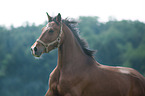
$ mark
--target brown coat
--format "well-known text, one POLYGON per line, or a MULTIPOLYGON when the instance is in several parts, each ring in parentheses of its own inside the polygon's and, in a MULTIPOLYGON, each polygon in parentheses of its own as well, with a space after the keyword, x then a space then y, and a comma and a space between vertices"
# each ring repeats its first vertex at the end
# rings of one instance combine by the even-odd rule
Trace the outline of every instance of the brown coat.
MULTIPOLYGON (((48 43, 52 42, 58 36, 60 32, 60 28, 63 24, 62 32, 63 31, 60 42, 56 42, 52 45, 48 47, 49 51, 53 49, 59 44, 58 51, 58 63, 56 67, 51 74, 49 80, 49 88, 45 96, 145 96, 145 79, 140 73, 135 70, 131 68, 121 67, 114 67, 102 65, 95 61, 95 60, 92 55, 92 51, 86 49, 85 44, 79 37, 72 25, 74 24, 66 20, 63 20, 63 23, 59 22, 61 21, 60 17, 61 15, 60 14, 52 20, 48 24, 50 28, 43 28, 43 32, 39 38, 42 42, 48 43), (49 33, 49 29, 54 29, 54 35, 48 33, 48 35, 46 35, 47 29, 49 33), (53 40, 49 40, 46 38, 50 39, 50 35, 53 40), (52 37, 54 36, 55 38, 52 37)), ((39 42, 35 42, 35 43, 32 47, 32 52, 34 56, 40 56, 41 54, 46 52, 45 49, 46 49, 44 45, 39 42)))

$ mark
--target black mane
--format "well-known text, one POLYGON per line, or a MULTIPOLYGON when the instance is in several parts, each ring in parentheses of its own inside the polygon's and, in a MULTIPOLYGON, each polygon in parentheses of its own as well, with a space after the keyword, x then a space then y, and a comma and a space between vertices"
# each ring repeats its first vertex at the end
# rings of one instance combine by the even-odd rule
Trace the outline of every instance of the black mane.
MULTIPOLYGON (((78 42, 83 50, 85 54, 92 57, 95 52, 96 51, 90 50, 88 49, 88 45, 86 41, 84 39, 80 38, 79 33, 78 35, 79 31, 77 27, 78 24, 79 23, 73 20, 69 20, 66 18, 67 19, 63 19, 62 22, 68 26, 76 38, 78 42)), ((56 18, 55 18, 52 20, 56 22, 56 18)))

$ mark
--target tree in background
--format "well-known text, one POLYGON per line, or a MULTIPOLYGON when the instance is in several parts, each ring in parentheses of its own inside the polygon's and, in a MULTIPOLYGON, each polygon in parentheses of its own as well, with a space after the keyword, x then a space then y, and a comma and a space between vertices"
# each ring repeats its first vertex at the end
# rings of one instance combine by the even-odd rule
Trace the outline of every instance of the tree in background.
MULTIPOLYGON (((39 60, 34 58, 31 54, 30 47, 35 41, 41 33, 41 29, 46 23, 42 25, 36 26, 34 24, 30 26, 28 22, 25 26, 26 27, 22 26, 17 28, 11 26, 11 30, 1 26, 0 29, 0 86, 0 96, 40 96, 44 95, 48 87, 48 77, 50 73, 56 65, 57 61, 57 50, 52 51, 48 54, 44 54, 39 60)), ((117 66, 124 66, 131 67, 139 71, 145 76, 145 24, 141 22, 137 21, 133 21, 125 20, 119 21, 112 19, 106 23, 102 23, 98 21, 98 17, 79 17, 78 29, 79 27, 81 37, 85 39, 88 43, 90 49, 97 50, 96 54, 94 56, 97 61, 103 64, 117 66)))

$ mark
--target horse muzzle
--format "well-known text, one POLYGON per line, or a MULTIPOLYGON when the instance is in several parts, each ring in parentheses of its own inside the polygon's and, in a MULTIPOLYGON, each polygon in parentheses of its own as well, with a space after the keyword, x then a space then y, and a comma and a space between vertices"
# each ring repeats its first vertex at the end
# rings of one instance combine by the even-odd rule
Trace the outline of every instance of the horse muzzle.
POLYGON ((31 46, 31 53, 34 55, 32 56, 39 57, 42 55, 43 50, 39 49, 35 44, 34 42, 34 45, 31 46))

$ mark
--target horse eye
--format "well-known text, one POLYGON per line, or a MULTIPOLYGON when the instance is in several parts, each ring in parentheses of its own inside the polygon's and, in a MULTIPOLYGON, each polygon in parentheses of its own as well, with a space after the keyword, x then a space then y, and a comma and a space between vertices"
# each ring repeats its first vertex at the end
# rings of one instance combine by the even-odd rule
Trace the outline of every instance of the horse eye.
POLYGON ((51 30, 48 31, 51 33, 55 32, 51 29, 51 30))

